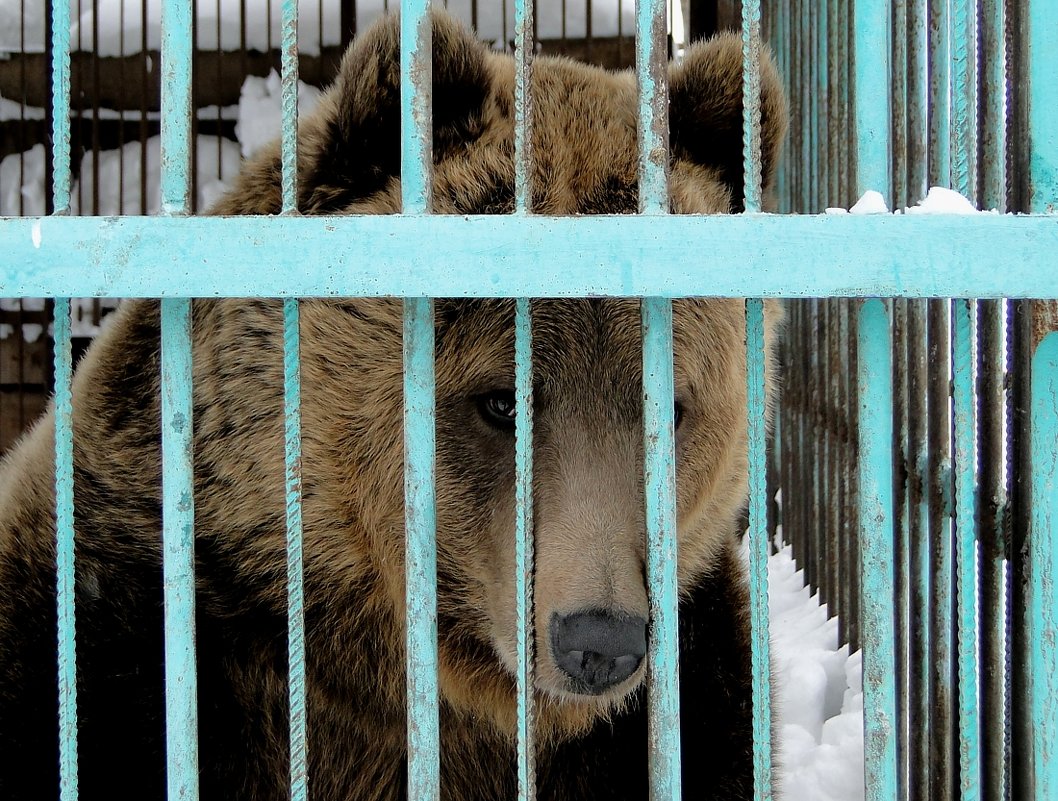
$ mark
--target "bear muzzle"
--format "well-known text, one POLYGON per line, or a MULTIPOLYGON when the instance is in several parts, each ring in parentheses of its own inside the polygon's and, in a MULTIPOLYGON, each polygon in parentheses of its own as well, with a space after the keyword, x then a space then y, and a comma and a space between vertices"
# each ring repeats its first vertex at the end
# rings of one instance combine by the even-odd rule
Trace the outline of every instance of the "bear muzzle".
POLYGON ((598 695, 626 680, 636 672, 646 653, 646 620, 637 616, 615 615, 600 609, 568 615, 553 614, 550 623, 550 637, 553 656, 558 667, 570 679, 570 690, 579 694, 598 695))

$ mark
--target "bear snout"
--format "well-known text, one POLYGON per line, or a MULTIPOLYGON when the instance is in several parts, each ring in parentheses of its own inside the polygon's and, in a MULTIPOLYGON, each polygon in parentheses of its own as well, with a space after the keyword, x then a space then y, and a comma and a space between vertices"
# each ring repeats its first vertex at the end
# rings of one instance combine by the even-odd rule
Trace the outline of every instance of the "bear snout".
POLYGON ((570 689, 578 694, 598 695, 623 682, 636 672, 646 653, 646 620, 637 616, 617 615, 601 609, 567 615, 553 614, 550 623, 551 647, 556 664, 570 680, 570 689))

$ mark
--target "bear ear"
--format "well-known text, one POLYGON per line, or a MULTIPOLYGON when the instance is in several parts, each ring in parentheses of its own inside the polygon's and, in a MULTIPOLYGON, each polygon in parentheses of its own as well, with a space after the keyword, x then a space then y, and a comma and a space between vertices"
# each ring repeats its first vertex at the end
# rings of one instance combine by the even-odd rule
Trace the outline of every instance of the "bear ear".
MULTIPOLYGON (((397 15, 386 15, 357 37, 344 56, 333 91, 335 107, 323 131, 317 157, 302 184, 310 195, 303 198, 302 211, 319 213, 338 210, 352 202, 380 191, 400 175, 400 24, 397 15)), ((454 18, 440 10, 431 10, 433 89, 433 141, 435 162, 441 160, 452 148, 478 138, 484 130, 484 107, 492 87, 486 48, 454 18)))
MULTIPOLYGON (((683 159, 717 170, 720 178, 731 190, 736 210, 742 210, 744 174, 743 148, 742 39, 734 34, 722 34, 689 47, 682 61, 669 67, 670 121, 670 147, 674 159, 683 159)), ((769 50, 761 47, 761 125, 763 182, 766 188, 773 178, 780 149, 788 124, 787 106, 780 80, 769 50)))

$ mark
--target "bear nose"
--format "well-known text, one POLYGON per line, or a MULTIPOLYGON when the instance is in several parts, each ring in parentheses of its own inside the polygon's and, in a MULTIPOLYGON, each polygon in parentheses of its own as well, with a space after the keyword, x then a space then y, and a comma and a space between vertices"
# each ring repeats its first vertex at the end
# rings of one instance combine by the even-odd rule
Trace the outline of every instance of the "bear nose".
POLYGON ((562 616, 553 614, 550 625, 552 650, 557 664, 572 680, 572 689, 579 693, 596 695, 625 680, 635 672, 646 653, 646 621, 640 617, 618 616, 602 611, 591 611, 562 616))

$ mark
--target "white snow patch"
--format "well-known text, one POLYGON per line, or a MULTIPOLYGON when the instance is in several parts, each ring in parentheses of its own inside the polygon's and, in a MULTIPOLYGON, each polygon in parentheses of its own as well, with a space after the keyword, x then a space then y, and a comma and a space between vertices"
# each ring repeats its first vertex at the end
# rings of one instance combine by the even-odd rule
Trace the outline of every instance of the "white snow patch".
POLYGON ((22 153, 14 153, 4 157, 0 165, 0 216, 36 216, 45 214, 45 153, 43 144, 39 144, 22 153))
POLYGON ((889 213, 889 209, 883 197, 880 192, 873 190, 867 190, 848 212, 857 215, 884 214, 889 213))
MULTIPOLYGON (((281 132, 281 78, 273 69, 266 78, 247 76, 241 88, 235 132, 240 144, 243 157, 249 158, 262 147, 277 139, 281 132)), ((298 103, 299 115, 308 115, 316 106, 322 96, 321 90, 299 81, 298 92, 298 103)))
POLYGON ((827 207, 824 213, 828 215, 833 215, 838 216, 842 215, 846 215, 850 212, 846 209, 841 207, 827 207))
POLYGON ((31 240, 35 249, 39 249, 42 241, 41 230, 41 223, 39 219, 34 222, 34 223, 31 229, 31 240))
POLYGON ((917 205, 906 210, 908 214, 975 214, 979 212, 970 201, 958 192, 944 187, 935 186, 930 188, 926 198, 920 201, 917 205))

